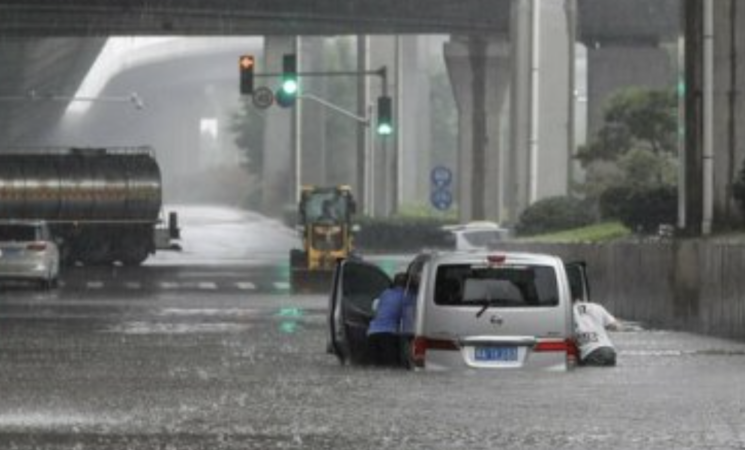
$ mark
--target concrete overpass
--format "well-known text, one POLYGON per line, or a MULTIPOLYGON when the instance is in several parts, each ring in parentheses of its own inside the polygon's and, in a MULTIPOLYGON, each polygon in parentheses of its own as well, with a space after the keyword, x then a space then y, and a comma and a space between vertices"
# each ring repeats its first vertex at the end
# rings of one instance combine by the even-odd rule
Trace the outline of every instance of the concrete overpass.
MULTIPOLYGON (((370 2, 330 1, 301 2, 288 0, 267 2, 213 1, 209 2, 183 1, 177 4, 167 1, 133 2, 63 1, 27 1, 21 5, 8 1, 0 1, 0 34, 3 38, 0 56, 18 71, 56 81, 47 84, 30 76, 3 77, 2 92, 13 94, 52 85, 57 93, 75 85, 108 35, 204 35, 374 33, 449 33, 459 37, 454 42, 476 36, 489 36, 489 41, 515 44, 526 31, 519 31, 512 1, 470 0, 459 2, 423 0, 370 2), (56 47, 52 54, 78 56, 49 65, 49 45, 56 47), (95 40, 77 41, 81 35, 95 40)), ((579 24, 577 39, 587 45, 589 65, 588 95, 591 129, 595 127, 603 99, 617 87, 630 84, 657 86, 666 85, 675 73, 667 49, 679 33, 679 0, 578 0, 579 24)), ((40 115, 14 111, 11 132, 3 138, 29 136, 37 125, 53 121, 61 108, 50 108, 40 115)), ((531 199, 523 193, 521 198, 510 199, 499 193, 498 205, 471 206, 470 218, 479 216, 474 209, 498 216, 504 205, 524 206, 531 199)), ((741 16, 734 1, 716 2, 720 22, 741 16), (735 12, 734 16, 727 14, 727 8, 735 12)), ((513 86, 509 99, 513 105, 525 104, 526 93, 513 86)), ((515 162, 498 172, 517 167, 516 178, 524 176, 525 161, 514 155, 515 162)), ((525 74, 526 62, 514 60, 512 82, 518 73, 525 74)), ((510 143, 512 153, 524 150, 525 136, 510 143)), ((514 124, 525 123, 525 111, 510 111, 514 124)), ((492 148, 485 151, 497 160, 504 157, 504 151, 492 148)), ((473 152, 473 145, 462 139, 461 152, 473 152)), ((732 179, 731 175, 718 177, 726 190, 732 179)), ((0 119, 6 126, 11 116, 4 107, 0 119)), ((488 120, 493 131, 501 116, 497 114, 488 120)), ((567 140, 564 160, 569 162, 571 139, 567 140)), ((463 178, 473 174, 473 167, 460 169, 463 178)), ((461 192, 461 203, 469 202, 472 195, 461 192)), ((462 130, 473 126, 467 119, 461 122, 462 130)), ((460 116, 474 115, 467 106, 460 116)), ((730 154, 728 168, 735 162, 736 156, 730 154)), ((512 185, 496 187, 507 193, 512 185)), ((726 46, 725 38, 719 38, 720 49, 726 46)), ((571 181, 571 170, 567 170, 566 185, 571 181)), ((515 0, 514 5, 526 4, 528 0, 515 0)), ((473 73, 460 76, 473 80, 473 73)), ((509 57, 499 64, 510 64, 509 57)), ((481 201, 492 202, 487 195, 481 201)), ((738 43, 736 36, 728 41, 738 43)), ((486 164, 490 171, 496 166, 486 164)))

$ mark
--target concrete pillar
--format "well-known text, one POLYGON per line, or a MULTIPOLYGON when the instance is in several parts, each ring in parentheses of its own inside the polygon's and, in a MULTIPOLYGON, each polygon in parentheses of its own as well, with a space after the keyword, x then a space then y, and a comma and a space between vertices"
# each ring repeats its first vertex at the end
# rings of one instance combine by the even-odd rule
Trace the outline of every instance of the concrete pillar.
POLYGON ((511 44, 513 55, 510 120, 511 126, 509 147, 505 154, 505 209, 501 217, 506 222, 515 223, 524 209, 533 202, 550 196, 567 195, 569 188, 570 167, 572 152, 569 147, 572 109, 569 104, 573 99, 573 54, 570 50, 573 41, 564 1, 553 0, 540 2, 539 47, 539 64, 534 67, 533 46, 532 0, 518 0, 513 9, 511 44), (539 78, 537 93, 539 106, 537 126, 538 140, 536 162, 531 160, 531 147, 532 97, 531 74, 537 70, 539 78))
POLYGON ((531 65, 531 9, 530 0, 520 0, 513 3, 511 37, 513 59, 512 83, 510 93, 510 144, 506 153, 505 194, 505 208, 504 221, 511 223, 516 223, 519 217, 520 212, 530 205, 530 159, 531 87, 530 83, 531 65))
POLYGON ((459 113, 459 161, 455 177, 458 187, 459 219, 464 222, 474 220, 493 219, 500 220, 501 205, 503 170, 500 151, 501 135, 500 117, 510 77, 510 49, 506 41, 495 38, 481 41, 455 37, 444 45, 445 57, 459 113))
MULTIPOLYGON (((267 110, 265 135, 263 176, 262 183, 262 208, 267 214, 277 215, 281 214, 284 207, 295 203, 294 162, 293 119, 295 108, 284 108, 273 106, 267 110)), ((295 37, 283 36, 269 36, 265 38, 264 59, 263 66, 267 72, 276 73, 282 73, 282 58, 283 54, 295 52, 295 37)), ((267 86, 279 86, 279 79, 275 80, 266 80, 267 86)))
MULTIPOLYGON (((330 183, 327 171, 329 163, 325 138, 325 131, 327 108, 315 102, 302 100, 302 106, 301 110, 302 120, 301 170, 302 184, 319 185, 326 185, 330 183)), ((298 53, 300 60, 299 64, 303 72, 320 72, 325 70, 323 45, 324 47, 323 37, 303 37, 300 41, 300 49, 298 53)), ((326 81, 321 77, 300 78, 301 91, 313 94, 321 98, 329 100, 326 90, 326 81)))
POLYGON ((539 1, 541 8, 540 35, 540 58, 541 62, 539 84, 540 95, 539 124, 539 133, 536 200, 549 197, 568 194, 570 166, 573 150, 568 148, 572 109, 569 102, 573 100, 573 84, 569 74, 573 71, 573 63, 569 58, 574 56, 570 49, 570 39, 572 35, 569 31, 564 0, 539 1))
POLYGON ((745 99, 741 94, 745 89, 745 33, 740 25, 745 25, 745 5, 735 0, 727 0, 714 3, 715 11, 714 23, 715 35, 714 46, 715 70, 714 105, 714 220, 715 226, 735 226, 742 221, 742 213, 732 194, 732 185, 737 179, 745 161, 745 130, 741 125, 745 119, 745 99))
POLYGON ((429 172, 432 166, 431 161, 430 92, 431 88, 428 52, 428 36, 400 36, 399 41, 399 78, 401 87, 399 94, 399 106, 396 126, 400 152, 398 159, 401 164, 399 178, 400 182, 398 200, 404 203, 413 203, 428 202, 429 194, 429 172))

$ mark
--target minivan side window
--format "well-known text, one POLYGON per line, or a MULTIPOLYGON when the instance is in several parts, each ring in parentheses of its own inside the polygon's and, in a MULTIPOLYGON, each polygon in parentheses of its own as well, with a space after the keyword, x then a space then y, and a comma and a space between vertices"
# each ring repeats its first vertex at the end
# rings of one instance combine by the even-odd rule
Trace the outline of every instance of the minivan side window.
POLYGON ((451 306, 480 306, 487 305, 495 307, 546 307, 557 306, 559 302, 557 279, 555 269, 549 266, 518 266, 478 267, 467 264, 461 265, 441 265, 437 270, 434 300, 436 305, 451 306))

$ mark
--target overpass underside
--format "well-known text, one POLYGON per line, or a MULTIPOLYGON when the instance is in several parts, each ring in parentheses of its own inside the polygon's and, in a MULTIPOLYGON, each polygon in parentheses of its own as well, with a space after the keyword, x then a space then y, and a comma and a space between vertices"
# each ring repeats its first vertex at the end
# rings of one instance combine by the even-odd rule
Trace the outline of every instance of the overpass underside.
POLYGON ((288 35, 447 33, 487 33, 505 29, 509 19, 507 13, 511 0, 255 0, 167 0, 127 1, 77 0, 30 0, 22 2, 0 1, 0 34, 6 36, 37 36, 41 31, 45 35, 65 36, 158 35, 288 35))

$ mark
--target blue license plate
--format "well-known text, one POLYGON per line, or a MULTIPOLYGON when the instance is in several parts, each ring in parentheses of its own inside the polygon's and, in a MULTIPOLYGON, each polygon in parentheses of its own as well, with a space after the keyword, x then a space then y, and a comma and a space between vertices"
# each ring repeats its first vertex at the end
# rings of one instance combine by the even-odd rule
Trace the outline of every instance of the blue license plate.
POLYGON ((7 249, 2 249, 1 252, 3 256, 15 256, 20 254, 22 250, 23 249, 17 248, 5 248, 7 249))
POLYGON ((478 361, 489 361, 512 362, 518 361, 518 351, 517 347, 475 347, 475 359, 478 361))

